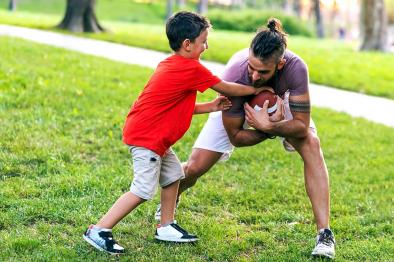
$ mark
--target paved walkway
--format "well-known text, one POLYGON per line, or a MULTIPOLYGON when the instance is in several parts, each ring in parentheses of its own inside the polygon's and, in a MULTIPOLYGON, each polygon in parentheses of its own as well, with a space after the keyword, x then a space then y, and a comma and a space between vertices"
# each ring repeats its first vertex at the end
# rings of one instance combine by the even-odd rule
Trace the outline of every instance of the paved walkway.
MULTIPOLYGON (((0 36, 3 35, 17 37, 45 44, 64 48, 121 62, 155 68, 159 62, 169 55, 164 53, 102 41, 45 31, 5 25, 0 25, 0 36)), ((394 100, 370 96, 314 84, 311 84, 310 89, 312 104, 315 106, 329 108, 336 111, 344 112, 356 117, 362 117, 371 121, 389 126, 394 128, 394 100)), ((214 73, 220 75, 224 68, 224 65, 217 63, 202 61, 214 73)))

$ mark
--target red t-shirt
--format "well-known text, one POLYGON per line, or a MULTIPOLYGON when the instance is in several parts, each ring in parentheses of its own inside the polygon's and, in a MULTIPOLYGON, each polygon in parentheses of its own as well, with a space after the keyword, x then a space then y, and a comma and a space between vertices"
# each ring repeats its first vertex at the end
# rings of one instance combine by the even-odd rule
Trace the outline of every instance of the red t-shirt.
POLYGON ((146 85, 143 91, 133 105, 127 117, 123 132, 123 141, 129 145, 144 147, 153 151, 162 157, 168 149, 172 145, 183 136, 190 126, 196 100, 197 91, 202 92, 218 83, 222 80, 215 76, 197 60, 189 59, 183 57, 179 55, 173 55, 160 62, 154 73, 146 85))

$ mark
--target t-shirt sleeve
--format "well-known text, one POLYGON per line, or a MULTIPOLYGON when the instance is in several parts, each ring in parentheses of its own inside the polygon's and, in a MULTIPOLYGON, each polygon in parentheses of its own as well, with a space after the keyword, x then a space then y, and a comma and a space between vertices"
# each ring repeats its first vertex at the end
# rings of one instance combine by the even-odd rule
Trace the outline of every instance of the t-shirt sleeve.
POLYGON ((293 64, 291 69, 289 71, 288 77, 287 79, 289 87, 290 93, 290 95, 294 95, 294 96, 306 94, 309 90, 309 83, 308 70, 307 66, 302 60, 298 60, 293 64))
POLYGON ((198 62, 197 63, 195 77, 195 81, 192 81, 195 83, 190 87, 194 90, 196 90, 202 93, 209 88, 221 82, 220 78, 212 74, 212 72, 208 70, 208 69, 198 62))

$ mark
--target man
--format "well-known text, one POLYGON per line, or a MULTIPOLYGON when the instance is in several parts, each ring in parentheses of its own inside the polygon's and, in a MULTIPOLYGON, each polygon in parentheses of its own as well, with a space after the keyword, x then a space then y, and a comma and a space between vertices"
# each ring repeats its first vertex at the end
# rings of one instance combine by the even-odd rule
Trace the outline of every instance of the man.
POLYGON ((234 55, 227 64, 223 77, 224 80, 245 84, 252 84, 256 86, 271 86, 275 93, 283 99, 284 119, 281 119, 282 109, 269 118, 267 111, 267 102, 261 111, 257 112, 246 103, 251 97, 230 97, 233 106, 227 111, 216 113, 212 113, 196 141, 188 161, 184 166, 186 177, 180 182, 179 195, 188 188, 194 185, 199 177, 206 173, 219 160, 228 158, 234 147, 251 146, 273 137, 280 136, 286 151, 297 151, 303 159, 306 191, 311 202, 318 232, 316 245, 312 252, 312 256, 335 257, 335 242, 333 234, 329 228, 329 216, 330 210, 328 173, 314 124, 310 117, 310 102, 308 86, 308 70, 306 64, 296 55, 286 49, 287 45, 286 35, 282 30, 280 22, 275 19, 269 19, 268 28, 258 33, 254 38, 249 49, 242 50, 234 55), (255 130, 244 128, 245 118, 247 124, 255 130))

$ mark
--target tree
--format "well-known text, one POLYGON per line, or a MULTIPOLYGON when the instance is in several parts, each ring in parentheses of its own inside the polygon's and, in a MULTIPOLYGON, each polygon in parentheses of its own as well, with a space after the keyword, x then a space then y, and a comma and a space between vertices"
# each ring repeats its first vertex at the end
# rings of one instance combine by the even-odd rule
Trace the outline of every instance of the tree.
POLYGON ((10 0, 9 5, 9 10, 11 11, 15 11, 16 9, 16 0, 10 0))
POLYGON ((166 15, 166 19, 170 18, 172 15, 174 11, 174 0, 167 0, 166 15))
POLYGON ((373 50, 388 51, 388 34, 387 25, 388 21, 384 6, 384 0, 362 0, 361 13, 360 23, 361 25, 361 42, 360 50, 373 50))
POLYGON ((293 9, 296 15, 296 16, 300 18, 301 16, 301 4, 300 0, 293 0, 293 9))
POLYGON ((65 15, 62 21, 57 27, 59 28, 68 30, 74 32, 100 32, 105 30, 99 23, 96 16, 95 12, 96 0, 67 0, 67 3, 65 15))
POLYGON ((322 17, 321 15, 320 0, 313 0, 313 5, 315 17, 316 30, 318 38, 323 38, 324 36, 324 31, 322 17))
POLYGON ((199 0, 197 8, 197 12, 200 14, 204 14, 207 13, 208 9, 208 0, 199 0))
POLYGON ((182 9, 185 8, 186 4, 186 0, 177 0, 176 3, 178 8, 182 9))

